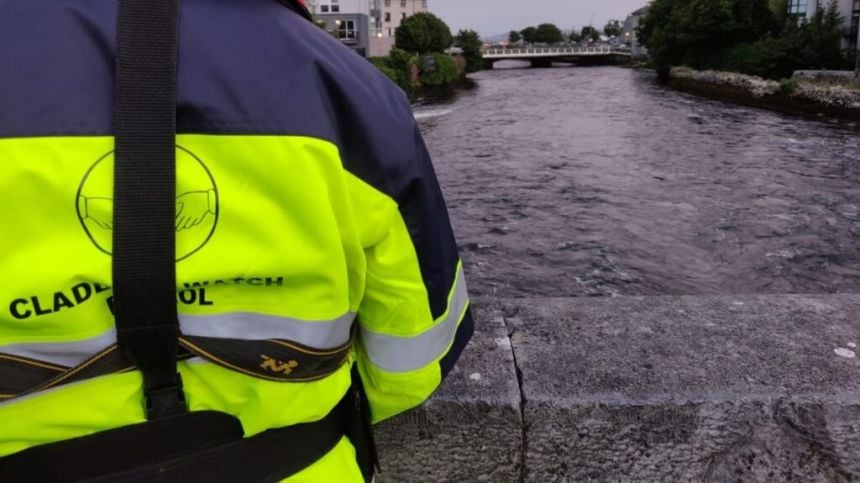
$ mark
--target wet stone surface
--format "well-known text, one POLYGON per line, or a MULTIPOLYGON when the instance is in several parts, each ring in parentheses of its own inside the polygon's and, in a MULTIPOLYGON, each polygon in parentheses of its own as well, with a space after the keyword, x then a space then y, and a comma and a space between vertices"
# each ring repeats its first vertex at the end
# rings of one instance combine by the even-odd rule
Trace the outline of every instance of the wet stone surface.
POLYGON ((504 301, 503 308, 522 382, 526 431, 525 476, 526 481, 856 481, 860 473, 860 361, 834 352, 858 343, 860 323, 854 316, 860 309, 860 295, 817 296, 683 297, 624 297, 612 299, 532 298, 504 301))

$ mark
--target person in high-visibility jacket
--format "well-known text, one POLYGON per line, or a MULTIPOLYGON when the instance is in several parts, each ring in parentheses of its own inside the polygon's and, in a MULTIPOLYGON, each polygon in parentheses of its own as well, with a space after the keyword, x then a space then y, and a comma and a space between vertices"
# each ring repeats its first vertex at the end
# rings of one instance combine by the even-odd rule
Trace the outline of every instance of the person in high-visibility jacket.
MULTIPOLYGON (((189 411, 226 413, 239 419, 244 438, 320 420, 332 411, 352 385, 352 366, 356 366, 374 424, 425 402, 451 369, 473 332, 463 271, 441 191, 405 95, 373 66, 292 9, 274 0, 181 0, 176 125, 176 270, 181 352, 178 368, 189 411)), ((114 141, 112 127, 117 2, 98 0, 0 0, 0 277, 0 482, 6 459, 145 422, 140 371, 112 359, 116 342, 111 271, 112 258, 114 141)), ((344 434, 330 451, 291 475, 288 481, 362 481, 351 440, 344 434)), ((91 454, 92 461, 108 461, 111 455, 91 454)))

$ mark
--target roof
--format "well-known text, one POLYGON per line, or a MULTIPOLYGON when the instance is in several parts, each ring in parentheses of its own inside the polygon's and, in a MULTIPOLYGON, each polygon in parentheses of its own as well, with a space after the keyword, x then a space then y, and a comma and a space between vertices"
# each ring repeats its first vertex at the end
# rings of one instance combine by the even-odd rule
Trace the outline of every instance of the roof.
POLYGON ((650 3, 649 5, 644 6, 636 10, 629 15, 633 16, 641 16, 645 14, 646 14, 650 7, 650 3))

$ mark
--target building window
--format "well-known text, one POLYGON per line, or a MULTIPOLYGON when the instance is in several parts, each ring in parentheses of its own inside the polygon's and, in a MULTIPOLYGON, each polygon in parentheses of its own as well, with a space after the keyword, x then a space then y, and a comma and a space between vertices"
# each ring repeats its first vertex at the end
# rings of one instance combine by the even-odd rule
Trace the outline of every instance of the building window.
POLYGON ((336 37, 346 43, 357 43, 358 39, 358 33, 355 27, 355 21, 351 20, 340 20, 336 22, 337 27, 336 32, 336 37))
POLYGON ((405 0, 400 0, 400 4, 401 8, 406 8, 407 4, 407 1, 405 0))
POLYGON ((401 21, 406 19, 407 17, 407 13, 403 12, 402 14, 401 12, 401 21))
POLYGON ((328 13, 329 11, 329 6, 327 5, 321 5, 320 8, 322 13, 328 13))
POLYGON ((339 5, 333 4, 331 7, 331 12, 334 13, 339 13, 340 11, 339 5))
POLYGON ((805 16, 808 11, 808 0, 789 0, 789 8, 788 12, 790 15, 805 16))
POLYGON ((391 13, 389 12, 385 12, 384 21, 387 22, 391 22, 391 13))
POLYGON ((426 0, 422 0, 422 8, 423 10, 427 10, 428 6, 428 1, 426 0))
POLYGON ((384 6, 386 7, 390 7, 391 5, 391 0, 384 0, 384 6))

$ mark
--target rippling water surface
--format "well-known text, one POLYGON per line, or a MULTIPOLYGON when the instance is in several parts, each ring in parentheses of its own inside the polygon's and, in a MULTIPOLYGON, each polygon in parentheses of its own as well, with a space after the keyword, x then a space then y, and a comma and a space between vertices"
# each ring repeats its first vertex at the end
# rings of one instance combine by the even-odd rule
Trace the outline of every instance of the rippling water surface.
POLYGON ((702 99, 659 86, 649 72, 609 68, 502 69, 475 74, 476 87, 458 94, 456 99, 417 106, 415 111, 438 169, 474 295, 525 296, 788 293, 860 292, 860 125, 793 116, 702 99))

